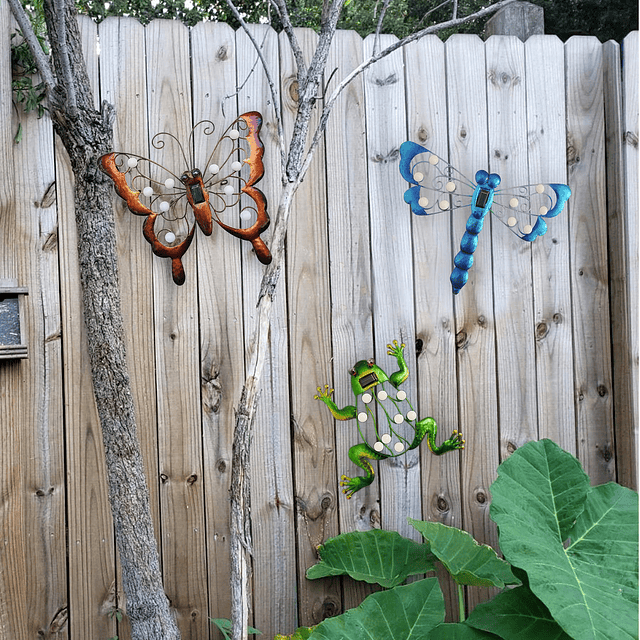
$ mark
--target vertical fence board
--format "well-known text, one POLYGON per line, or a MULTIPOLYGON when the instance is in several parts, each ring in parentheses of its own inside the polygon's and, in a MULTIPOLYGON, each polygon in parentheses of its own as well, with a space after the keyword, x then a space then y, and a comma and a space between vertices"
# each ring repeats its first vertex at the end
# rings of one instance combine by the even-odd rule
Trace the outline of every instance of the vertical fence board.
MULTIPOLYGON (((296 564, 292 559, 295 546, 293 479, 291 453, 290 410, 288 380, 289 373, 286 298, 286 263, 283 262, 272 310, 269 337, 269 346, 253 428, 251 501, 253 518, 252 532, 254 549, 254 626, 267 637, 293 630, 297 622, 296 564), (272 599, 263 596, 268 593, 276 595, 275 607, 272 599)), ((263 117, 261 138, 265 147, 265 175, 258 186, 265 193, 272 221, 276 214, 279 194, 281 189, 279 142, 274 109, 267 79, 254 47, 242 29, 236 32, 237 63, 238 111, 259 110, 263 117)), ((250 360, 251 341, 256 328, 256 308, 264 268, 246 243, 242 254, 246 360, 250 360)), ((274 30, 264 25, 251 25, 252 34, 261 47, 273 78, 279 78, 279 60, 278 37, 274 30)), ((270 247, 270 229, 262 236, 270 247)), ((279 85, 275 84, 276 92, 279 101, 279 85)))
MULTIPOLYGON (((456 343, 458 351, 458 368, 460 424, 466 440, 466 447, 462 455, 463 525, 477 540, 497 547, 496 529, 489 517, 489 487, 495 476, 499 451, 497 394, 496 389, 495 332, 491 283, 491 237, 492 221, 487 219, 475 253, 475 260, 469 274, 469 281, 455 299, 456 329, 456 343)), ((487 150, 486 75, 484 46, 478 37, 467 38, 455 34, 446 41, 447 82, 450 158, 451 163, 466 176, 473 178, 477 170, 488 165, 487 150)), ((453 216, 454 253, 458 250, 458 244, 464 233, 466 220, 464 215, 453 216)), ((470 594, 470 605, 487 596, 486 590, 477 589, 470 594)))
MULTIPOLYGON (((287 276, 289 323, 291 408, 294 439, 294 482, 297 512, 298 580, 298 600, 300 623, 305 625, 317 623, 325 617, 339 612, 341 599, 338 579, 309 581, 305 577, 305 570, 317 561, 317 546, 338 533, 335 440, 331 416, 325 406, 313 399, 317 385, 331 379, 331 355, 329 274, 326 208, 326 181, 324 167, 324 145, 321 145, 304 181, 299 188, 292 206, 287 238, 287 276)), ((285 34, 280 33, 282 110, 287 141, 292 133, 298 89, 293 62, 285 34)), ((308 65, 318 37, 309 29, 299 29, 296 33, 308 65)), ((317 125, 317 112, 311 117, 311 130, 317 125)))
MULTIPOLYGON (((403 386, 408 398, 414 403, 417 396, 412 258, 411 219, 403 203, 403 186, 398 170, 399 146, 406 139, 405 88, 402 52, 398 50, 367 69, 364 74, 366 107, 366 124, 371 230, 374 334, 376 363, 389 375, 397 369, 395 358, 387 354, 387 345, 394 340, 407 344, 404 354, 411 375, 403 386)), ((409 538, 420 539, 418 532, 408 524, 407 517, 421 518, 419 450, 412 450, 399 457, 392 457, 377 465, 380 476, 381 518, 383 528, 395 530, 409 538)), ((376 42, 375 36, 368 36, 364 41, 365 59, 371 55, 376 42)), ((398 40, 393 36, 380 36, 379 46, 383 48, 398 40)), ((389 431, 379 411, 378 419, 382 433, 389 431)))
MULTIPOLYGON (((492 222, 492 247, 495 325, 497 348, 496 364, 498 377, 497 391, 499 399, 500 458, 504 459, 518 447, 537 438, 536 370, 532 290, 531 245, 521 240, 493 217, 492 222)), ((529 184, 527 130, 521 123, 526 123, 526 97, 524 45, 516 36, 491 36, 485 46, 487 61, 487 85, 489 136, 489 166, 491 171, 499 174, 502 180, 499 188, 509 191, 511 187, 529 184)))
POLYGON ((612 423, 610 332, 608 289, 605 168, 604 161, 604 130, 602 46, 596 38, 572 37, 565 45, 566 71, 569 184, 572 191, 570 218, 573 315, 574 319, 575 363, 578 442, 578 456, 595 485, 615 479, 615 462, 612 423))
MULTIPOLYGON (((178 623, 183 639, 208 637, 207 561, 205 547, 202 442, 199 389, 200 385, 200 367, 198 333, 197 277, 195 251, 193 246, 183 259, 186 276, 186 282, 178 288, 171 279, 169 260, 154 259, 156 370, 158 395, 159 469, 161 480, 162 551, 164 582, 167 594, 178 613, 178 623)), ((150 134, 161 131, 171 132, 186 146, 191 124, 191 98, 188 29, 179 22, 155 20, 147 28, 147 72, 150 134), (172 56, 164 55, 171 50, 172 56)), ((183 170, 184 160, 175 145, 168 141, 163 150, 152 149, 151 159, 168 166, 176 173, 183 170)), ((188 159, 190 149, 184 148, 188 159)))
MULTIPOLYGON (((150 494, 150 505, 156 538, 159 542, 160 522, 158 486, 157 407, 154 370, 155 360, 153 334, 153 306, 152 251, 142 234, 143 217, 132 215, 122 199, 114 197, 114 207, 121 302, 125 332, 127 360, 136 412, 137 434, 141 444, 146 478, 150 494)), ((114 127, 114 149, 149 156, 149 145, 147 112, 145 28, 136 20, 124 18, 108 18, 99 24, 100 48, 100 79, 101 97, 114 105, 116 112, 114 127)), ((124 640, 131 636, 127 617, 118 623, 118 636, 124 640)), ((118 578, 118 606, 124 609, 125 603, 121 582, 118 578)))
MULTIPOLYGON (((538 403, 538 437, 552 439, 562 447, 575 455, 576 451, 575 413, 573 375, 573 353, 569 250, 569 204, 560 215, 548 222, 548 232, 533 243, 533 275, 538 403)), ((566 118, 564 82, 564 45, 558 38, 551 36, 533 36, 525 42, 526 89, 529 162, 529 183, 566 183, 566 118)))
MULTIPOLYGON (((345 89, 335 105, 326 129, 326 154, 332 329, 334 399, 340 408, 353 402, 349 371, 358 360, 371 358, 374 352, 372 322, 371 295, 372 291, 369 231, 369 202, 366 188, 367 180, 365 113, 363 80, 361 74, 345 89)), ((347 499, 344 494, 339 494, 341 532, 380 527, 379 484, 375 482, 347 499)), ((362 38, 354 31, 338 31, 335 36, 328 58, 325 77, 336 70, 333 81, 328 87, 329 94, 337 82, 360 64, 363 56, 362 38)), ((336 484, 341 475, 353 473, 353 466, 348 457, 349 448, 360 441, 354 421, 335 421, 337 464, 336 484)), ((373 590, 371 586, 344 578, 344 610, 356 606, 373 590)))
MULTIPOLYGON (((218 588, 219 576, 230 574, 229 519, 229 501, 220 499, 229 492, 236 395, 244 380, 244 354, 240 254, 240 241, 215 224, 210 237, 198 234, 198 268, 200 315, 201 380, 204 462, 210 601, 211 617, 229 619, 231 610, 230 590, 218 588)), ((196 164, 206 177, 207 168, 204 164, 217 141, 236 116, 235 99, 225 100, 226 96, 233 93, 236 80, 235 32, 226 24, 206 22, 193 27, 191 35, 194 123, 207 119, 213 121, 216 128, 213 136, 196 135, 196 164)), ((235 209, 220 214, 224 222, 237 226, 239 212, 235 209)), ((214 156, 213 161, 222 164, 222 158, 214 156)))
MULTIPOLYGON (((60 235, 61 283, 66 441, 68 506, 69 621, 72 639, 109 637, 115 634, 115 621, 108 616, 115 605, 115 553, 101 430, 95 405, 82 307, 82 297, 79 275, 73 179, 70 164, 61 142, 56 140, 56 180, 60 235)), ((79 22, 83 44, 83 49, 94 96, 94 106, 98 105, 98 64, 96 46, 96 26, 89 18, 80 18, 79 22)))

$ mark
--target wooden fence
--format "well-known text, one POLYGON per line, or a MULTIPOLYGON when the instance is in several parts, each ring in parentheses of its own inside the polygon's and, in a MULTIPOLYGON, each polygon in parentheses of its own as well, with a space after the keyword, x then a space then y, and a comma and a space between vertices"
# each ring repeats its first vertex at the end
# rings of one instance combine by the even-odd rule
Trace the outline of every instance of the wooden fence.
MULTIPOLYGON (((550 438, 579 457, 595 484, 610 481, 636 486, 638 254, 638 39, 635 31, 620 45, 577 36, 564 43, 552 36, 534 36, 524 43, 513 37, 424 39, 380 61, 348 87, 334 111, 323 143, 295 200, 271 329, 269 360, 259 405, 252 453, 253 623, 269 637, 355 606, 369 590, 348 580, 306 581, 305 570, 316 561, 316 546, 336 533, 381 526, 418 539, 406 517, 436 520, 465 528, 479 540, 496 546, 497 532, 489 518, 490 488, 499 462, 530 439, 550 438), (543 181, 568 181, 573 193, 567 208, 533 245, 521 242, 500 225, 485 225, 468 285, 454 298, 448 278, 466 215, 415 218, 402 200, 406 184, 398 173, 398 147, 407 138, 426 145, 472 177, 480 167, 501 173, 504 186, 543 181), (467 439, 465 451, 436 458, 425 447, 377 466, 376 482, 347 501, 338 489, 339 474, 356 472, 346 453, 359 439, 354 423, 335 423, 325 405, 313 399, 317 384, 331 384, 340 407, 350 401, 349 367, 373 355, 384 369, 395 366, 385 347, 392 339, 404 340, 411 375, 404 387, 422 415, 432 415, 445 433, 459 427, 467 439)), ((8 7, 1 3, 0 275, 27 287, 28 360, 0 363, 1 448, 0 634, 4 638, 130 638, 126 617, 119 624, 113 612, 124 607, 107 492, 101 436, 94 404, 81 311, 71 173, 48 119, 22 115, 24 141, 11 142, 18 118, 11 105, 8 7)), ((207 618, 229 616, 229 483, 233 422, 255 322, 255 303, 263 269, 247 245, 217 229, 185 257, 186 283, 178 288, 171 280, 168 262, 153 256, 136 219, 117 201, 116 206, 120 276, 130 368, 165 585, 185 639, 219 638, 207 618)), ((190 30, 173 21, 155 21, 145 28, 132 19, 109 19, 98 25, 80 20, 96 106, 104 99, 117 106, 116 148, 145 154, 152 134, 169 130, 184 140, 193 123, 207 117, 221 127, 249 109, 263 112, 267 172, 260 186, 274 204, 280 185, 273 109, 264 75, 247 36, 223 24, 203 23, 190 30)), ((279 84, 285 131, 292 130, 296 95, 294 64, 285 38, 263 25, 252 27, 279 84)), ((372 51, 374 40, 343 31, 336 36, 327 69, 338 68, 328 90, 372 51)), ((311 30, 296 32, 308 56, 317 39, 311 30)), ((487 595, 470 589, 471 607, 487 595)))

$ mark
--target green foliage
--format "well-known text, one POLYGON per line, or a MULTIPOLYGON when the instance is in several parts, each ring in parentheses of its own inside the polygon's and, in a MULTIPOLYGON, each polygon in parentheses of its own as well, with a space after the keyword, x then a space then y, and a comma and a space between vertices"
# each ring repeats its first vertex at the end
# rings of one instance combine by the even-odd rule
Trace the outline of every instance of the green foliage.
POLYGON ((428 545, 420 544, 402 537, 398 533, 375 529, 370 531, 346 533, 329 540, 317 550, 322 561, 308 569, 307 578, 311 579, 339 575, 348 575, 356 580, 379 584, 386 588, 394 587, 404 582, 408 576, 436 570, 433 564, 435 558, 429 551, 428 545))
POLYGON ((498 525, 500 545, 507 561, 501 560, 491 548, 477 543, 465 532, 434 522, 409 521, 427 540, 429 549, 420 557, 409 540, 402 542, 386 532, 344 533, 320 547, 322 561, 306 573, 309 578, 343 574, 387 586, 398 583, 402 576, 429 571, 424 566, 415 572, 405 565, 412 556, 425 560, 435 555, 459 585, 500 586, 522 582, 518 587, 501 591, 494 599, 477 606, 465 622, 444 625, 444 601, 436 578, 429 578, 370 595, 358 608, 326 620, 313 629, 297 630, 296 640, 351 640, 374 636, 377 640, 417 638, 428 640, 571 640, 621 640, 637 638, 638 618, 638 494, 613 483, 592 488, 578 461, 549 440, 527 443, 498 467, 498 478, 490 488, 493 498, 490 513, 498 525))
MULTIPOLYGON (((232 622, 228 619, 216 619, 210 618, 210 622, 216 625, 223 635, 226 640, 230 640, 230 634, 232 630, 232 622)), ((248 629, 248 633, 252 635, 255 634, 259 634, 263 633, 256 629, 249 626, 248 629)))

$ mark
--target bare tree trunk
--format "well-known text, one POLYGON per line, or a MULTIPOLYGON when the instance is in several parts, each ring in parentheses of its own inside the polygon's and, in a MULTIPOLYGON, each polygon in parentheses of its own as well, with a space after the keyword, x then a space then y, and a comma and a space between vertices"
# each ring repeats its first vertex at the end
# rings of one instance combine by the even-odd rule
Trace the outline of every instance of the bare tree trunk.
MULTIPOLYGON (((54 68, 50 68, 40 52, 35 51, 48 92, 49 107, 55 130, 61 139, 69 156, 75 180, 75 213, 78 235, 79 267, 94 393, 104 442, 111 508, 122 569, 123 588, 127 599, 126 607, 134 640, 178 640, 180 635, 163 588, 140 446, 137 434, 134 406, 126 360, 122 313, 121 314, 111 182, 98 168, 98 157, 112 150, 113 108, 105 102, 101 113, 95 110, 83 56, 73 0, 45 0, 44 9, 54 68)), ((10 0, 11 8, 25 35, 31 27, 18 0, 10 0)))

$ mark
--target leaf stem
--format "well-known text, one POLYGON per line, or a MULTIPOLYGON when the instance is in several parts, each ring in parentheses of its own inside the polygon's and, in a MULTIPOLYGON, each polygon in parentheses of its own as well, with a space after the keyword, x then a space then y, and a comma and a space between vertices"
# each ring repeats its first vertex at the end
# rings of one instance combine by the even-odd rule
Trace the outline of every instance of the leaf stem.
POLYGON ((465 609, 464 594, 464 590, 463 585, 458 583, 457 586, 458 591, 459 613, 459 622, 465 622, 465 609))

